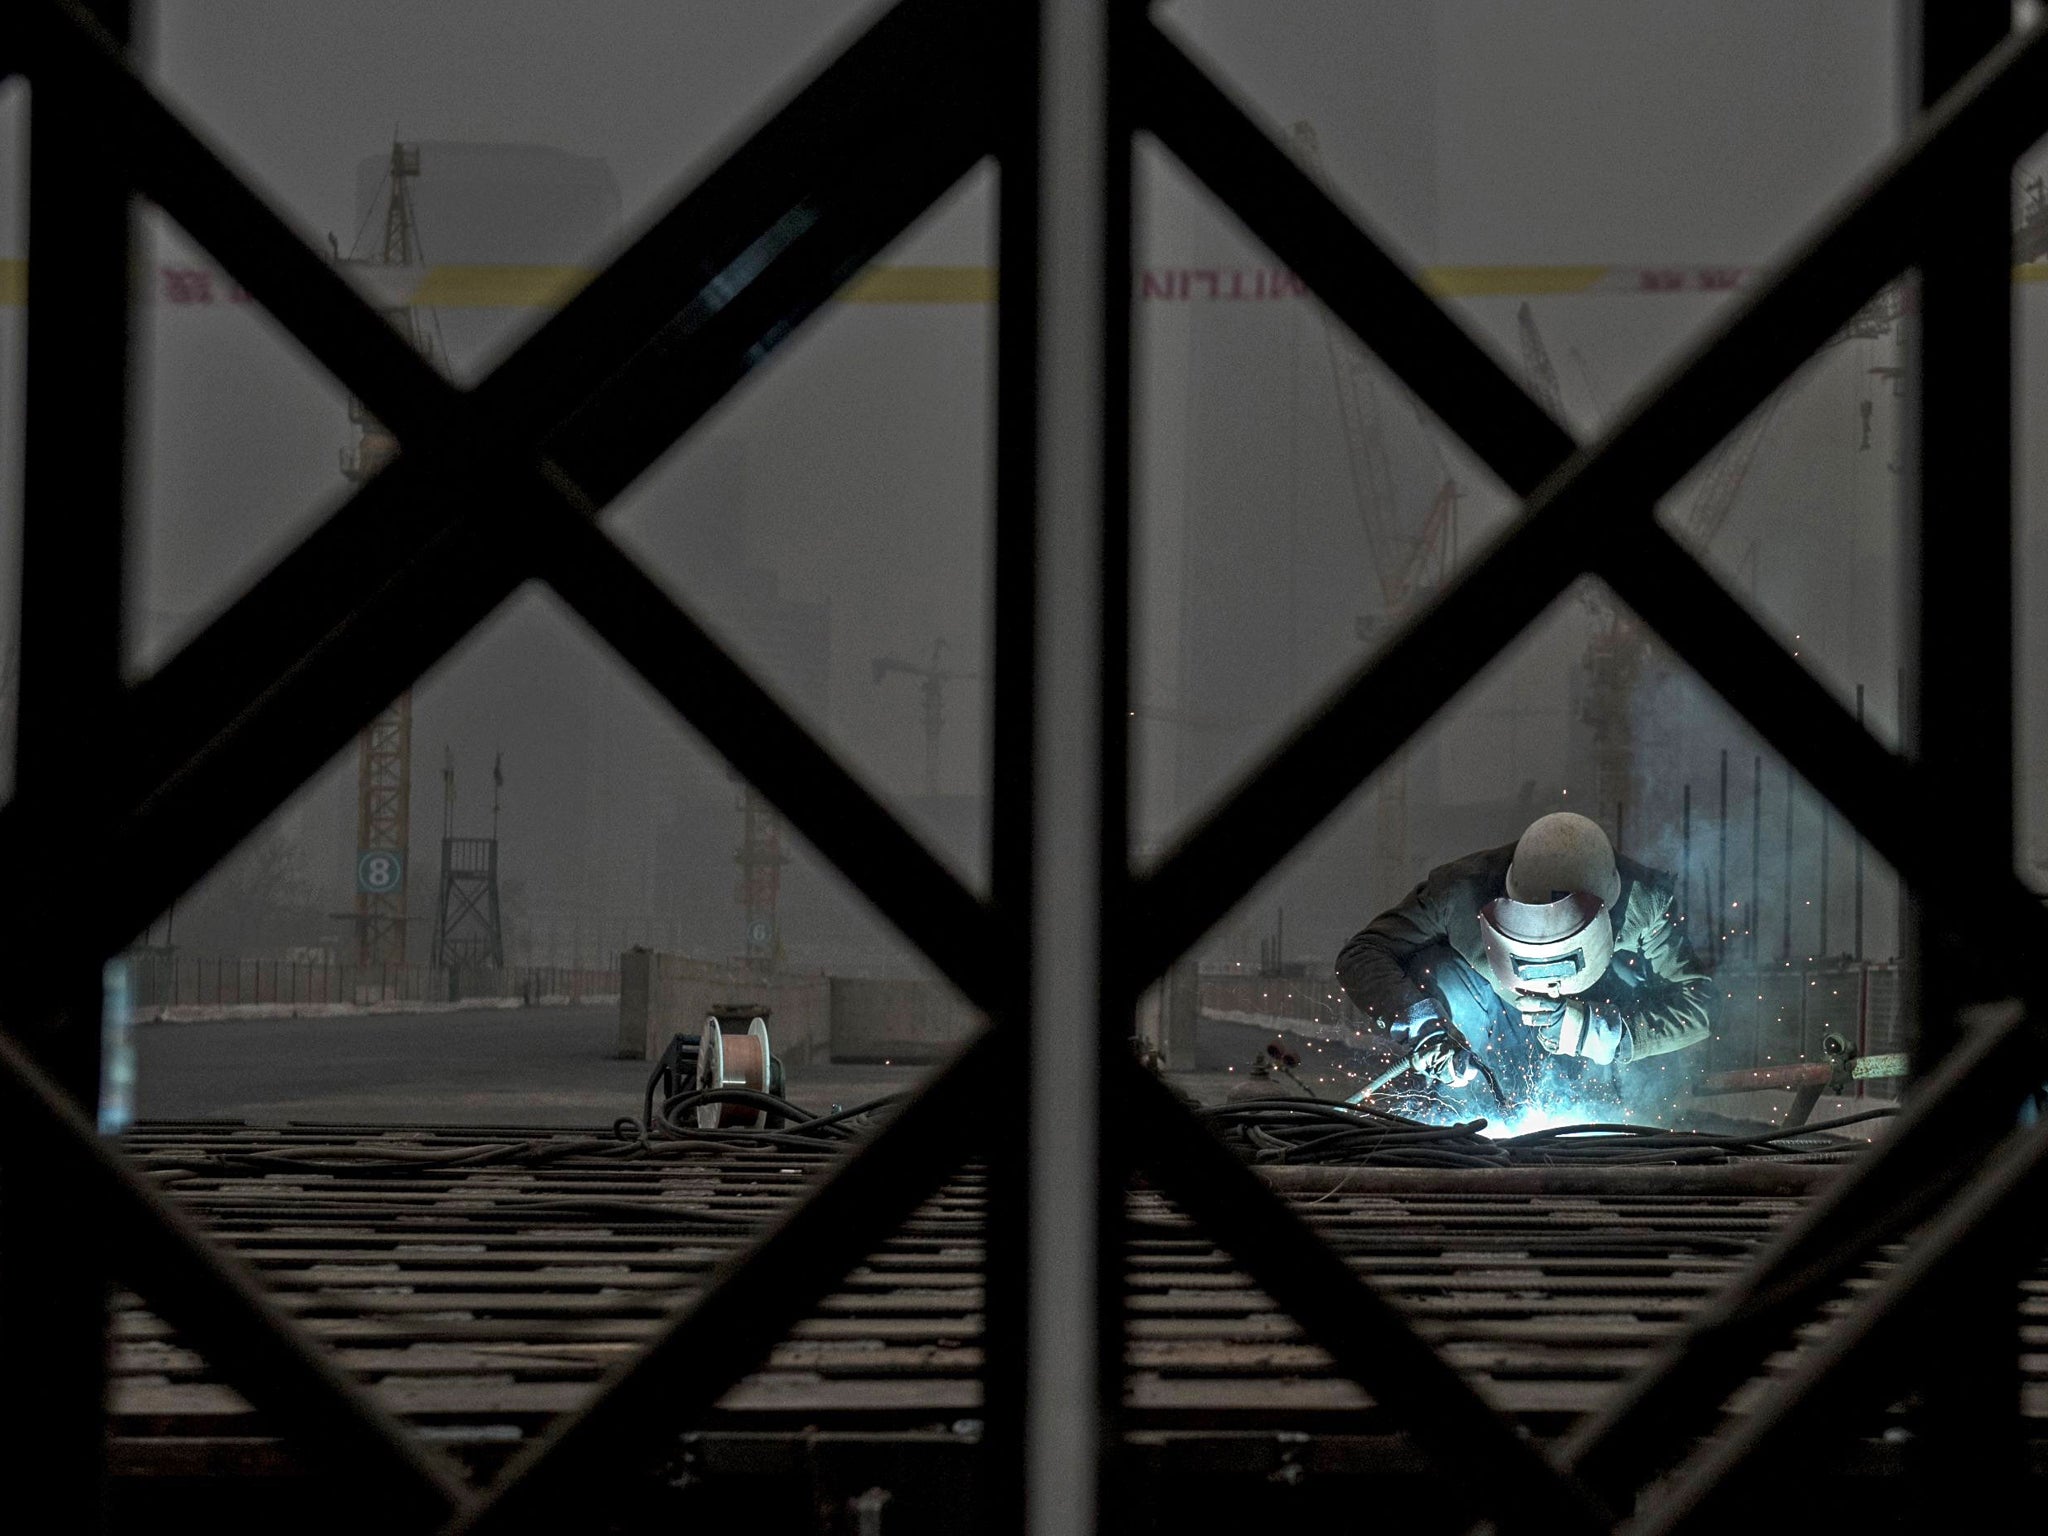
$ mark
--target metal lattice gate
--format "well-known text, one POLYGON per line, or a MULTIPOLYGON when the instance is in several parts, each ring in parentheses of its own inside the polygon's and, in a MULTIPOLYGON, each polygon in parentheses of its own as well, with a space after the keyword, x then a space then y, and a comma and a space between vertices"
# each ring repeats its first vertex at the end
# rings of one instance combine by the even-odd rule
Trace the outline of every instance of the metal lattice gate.
POLYGON ((1919 1383, 1932 1404, 1929 1467, 1996 1506, 2020 1473, 2012 1306, 2019 1224, 2048 1186, 2048 1129, 2007 1130, 2045 1054, 2027 1014, 2048 919, 2010 871, 2010 606, 1985 600, 1977 574, 2010 560, 2007 167, 2048 124, 2048 41, 2011 37, 2003 0, 1927 7, 1924 65, 1932 104, 1898 152, 1595 444, 1579 447, 1138 6, 1088 0, 973 6, 902 0, 473 390, 444 381, 126 67, 122 1, 21 0, 0 24, 0 63, 33 86, 25 570, 18 791, 0 820, 9 865, 62 871, 11 910, 9 930, 59 978, 43 994, 12 997, 0 1062, 7 1207, 0 1323, 9 1375, 44 1387, 6 1402, 9 1496, 89 1527, 102 1469, 106 1279, 132 1286, 251 1399, 340 1472, 331 1490, 394 1529, 513 1530, 571 1525, 605 1472, 654 1458, 970 1154, 990 1158, 983 1488, 988 1526, 1115 1529, 1123 1347, 1115 1265, 1124 1173, 1142 1167, 1502 1529, 1607 1530, 1657 1483, 1631 1530, 1703 1529, 1846 1404, 1919 1383), (516 1457, 480 1497, 346 1378, 258 1286, 91 1134, 101 964, 524 580, 546 581, 994 1021, 897 1119, 663 1325, 595 1400, 516 1457), (1846 816, 1918 893, 1923 976, 1972 978, 1920 996, 1929 1073, 1881 1150, 1815 1202, 1653 1362, 1548 1453, 1520 1435, 1395 1307, 1118 1049, 1136 997, 1565 588, 1588 571, 1604 580, 1846 816), (975 163, 994 155, 1002 170, 993 885, 985 901, 961 886, 600 530, 602 507, 975 163), (1147 870, 1130 870, 1124 833, 1131 136, 1154 134, 1526 503, 1505 537, 1317 708, 1204 824, 1147 870), (120 651, 129 197, 158 203, 397 436, 403 451, 154 676, 124 685, 120 651), (1910 267, 1920 271, 1921 487, 1920 638, 1920 755, 1890 754, 1654 521, 1652 504, 1872 296, 1910 267), (1804 1363, 1716 1440, 1697 1441, 1726 1396, 1875 1249, 1924 1221, 1913 1246, 1804 1363), (1949 794, 1981 808, 1981 836, 1936 840, 1912 809, 1949 794), (1966 1322, 1931 1359, 1913 1325, 1933 1309, 1966 1322), (1115 1066, 1076 1095, 1064 1061, 1104 1047, 1115 1066))

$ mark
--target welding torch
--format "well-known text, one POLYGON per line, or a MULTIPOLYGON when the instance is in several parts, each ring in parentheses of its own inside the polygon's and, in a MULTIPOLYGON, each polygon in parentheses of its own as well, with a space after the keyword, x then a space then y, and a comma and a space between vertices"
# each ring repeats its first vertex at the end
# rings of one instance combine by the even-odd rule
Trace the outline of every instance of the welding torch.
MULTIPOLYGON (((1371 1099, 1375 1094, 1411 1069, 1415 1071, 1412 1054, 1397 1059, 1374 1078, 1363 1088, 1349 1097, 1347 1103, 1360 1104, 1371 1099)), ((1469 1045, 1467 1051, 1473 1066, 1490 1091, 1503 1115, 1510 1113, 1510 1105, 1496 1074, 1469 1045)))

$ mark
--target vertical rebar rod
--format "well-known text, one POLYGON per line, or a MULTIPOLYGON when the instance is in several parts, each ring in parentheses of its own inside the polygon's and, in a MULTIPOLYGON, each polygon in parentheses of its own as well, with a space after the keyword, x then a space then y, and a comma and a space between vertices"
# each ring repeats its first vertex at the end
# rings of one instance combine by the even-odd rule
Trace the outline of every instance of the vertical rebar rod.
MULTIPOLYGON (((1946 191, 1942 223, 1920 266, 1919 303, 1907 326, 1909 530, 1908 645, 1901 742, 1922 766, 1930 798, 1968 817, 1971 849, 1985 880, 2011 880, 2015 840, 2012 441, 2011 164, 1988 157, 1961 170, 1946 191)), ((2018 1335, 2018 1250, 1979 1266, 1941 1305, 1946 1337, 1927 1354, 1926 1407, 1911 1463, 1923 1524, 1945 1516, 1953 1489, 1965 1485, 1989 1508, 2023 1498, 2024 1453, 2018 1335)), ((1955 1047, 1965 1006, 2008 995, 2009 981, 1967 961, 1967 938, 1915 901, 1904 933, 1907 986, 1918 1028, 1913 1067, 1923 1073, 1955 1047)), ((1922 109, 1941 98, 2011 31, 2011 0, 1923 0, 1919 7, 1916 94, 1922 109)))
MULTIPOLYGON (((123 692, 132 259, 132 198, 118 166, 97 150, 105 126, 58 83, 38 81, 31 103, 28 168, 29 257, 36 275, 27 299, 15 793, 37 797, 47 845, 29 864, 55 873, 96 868, 119 744, 109 735, 123 692)), ((11 1509, 43 1512, 39 1527, 90 1532, 104 1525, 107 1267, 98 1227, 76 1215, 83 1201, 54 1164, 7 1129, 0 1127, 0 1382, 0 1473, 11 1509)), ((92 1121, 99 1104, 104 956, 83 943, 40 958, 42 976, 8 996, 6 1025, 92 1121)), ((93 18, 124 46, 134 25, 129 0, 89 0, 93 18)), ((51 880, 34 881, 34 900, 52 900, 51 880)), ((31 882, 15 881, 14 901, 26 900, 31 882)), ((90 894, 77 891, 55 899, 82 903, 90 894)))
MULTIPOLYGON (((1853 845, 1853 956, 1858 963, 1865 959, 1864 943, 1865 883, 1864 878, 1865 842, 1861 829, 1852 827, 1853 845)), ((1865 686, 1859 682, 1856 686, 1856 716, 1859 726, 1865 722, 1865 686)))
POLYGON ((1681 870, 1680 921, 1688 930, 1691 913, 1692 892, 1691 785, 1687 781, 1682 787, 1681 836, 1682 843, 1681 870))
POLYGON ((1819 879, 1816 956, 1826 959, 1831 953, 1830 909, 1831 877, 1830 858, 1832 807, 1825 797, 1817 797, 1820 824, 1819 839, 1819 879))
POLYGON ((1794 775, 1792 767, 1787 762, 1785 773, 1782 876, 1781 881, 1781 961, 1789 962, 1792 954, 1792 923, 1793 901, 1792 878, 1793 846, 1794 775))
POLYGON ((1760 753, 1753 760, 1751 861, 1749 869, 1750 881, 1750 903, 1745 931, 1747 955, 1753 968, 1757 963, 1761 920, 1760 895, 1762 760, 1760 753))
POLYGON ((1113 102, 1113 35, 1122 10, 1105 0, 1040 0, 1037 196, 1036 592, 1030 937, 1028 1310, 1026 1320, 1025 1523, 1045 1536, 1113 1529, 1111 1451, 1121 1390, 1121 1172, 1115 1148, 1106 1145, 1105 1074, 1074 1067, 1100 1058, 1109 1032, 1131 1030, 1132 1008, 1120 1007, 1109 922, 1128 885, 1124 781, 1127 468, 1129 231, 1129 145, 1113 102))
POLYGON ((1729 814, 1729 753, 1726 747, 1720 751, 1719 780, 1718 847, 1715 886, 1715 905, 1714 951, 1717 964, 1722 956, 1729 913, 1727 871, 1729 814))

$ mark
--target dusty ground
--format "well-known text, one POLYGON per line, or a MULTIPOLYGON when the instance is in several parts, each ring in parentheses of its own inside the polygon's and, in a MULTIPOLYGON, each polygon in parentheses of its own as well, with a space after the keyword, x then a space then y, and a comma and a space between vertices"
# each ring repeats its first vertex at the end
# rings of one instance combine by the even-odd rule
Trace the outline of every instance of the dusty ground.
MULTIPOLYGON (((343 1018, 234 1020, 138 1025, 137 1113, 142 1118, 228 1118, 260 1123, 298 1121, 607 1127, 619 1116, 639 1116, 650 1064, 615 1058, 616 1014, 612 1007, 586 1006, 343 1018)), ((828 1063, 791 1069, 789 1097, 807 1108, 825 1110, 914 1086, 936 1068, 828 1063)), ((1226 1030, 1204 1038, 1204 1071, 1171 1074, 1176 1085, 1209 1103, 1244 1089, 1261 1037, 1226 1030)), ((1781 1124, 1789 1094, 1745 1094, 1711 1102, 1712 1111, 1757 1122, 1781 1124)), ((1850 1100, 1822 1100, 1816 1120, 1862 1107, 1850 1100)))

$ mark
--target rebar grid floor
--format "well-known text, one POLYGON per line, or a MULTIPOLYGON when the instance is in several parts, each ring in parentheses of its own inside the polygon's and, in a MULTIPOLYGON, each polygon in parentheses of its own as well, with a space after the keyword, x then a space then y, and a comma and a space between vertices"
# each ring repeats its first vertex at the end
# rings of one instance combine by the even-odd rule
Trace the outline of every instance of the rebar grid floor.
MULTIPOLYGON (((256 1271, 280 1304, 393 1410, 485 1475, 553 1419, 587 1402, 604 1372, 638 1347, 758 1225, 799 1197, 829 1159, 809 1151, 698 1151, 630 1159, 587 1151, 543 1164, 315 1174, 301 1165, 339 1155, 438 1153, 519 1137, 558 1149, 573 1142, 561 1132, 353 1126, 255 1128, 215 1123, 145 1123, 122 1141, 222 1243, 256 1271), (221 1159, 284 1158, 298 1167, 207 1166, 221 1159)), ((1749 1261, 1827 1169, 1619 1170, 1609 1178, 1288 1169, 1274 1182, 1359 1273, 1385 1289, 1491 1401, 1546 1438, 1595 1406, 1749 1261)), ((790 1447, 843 1437, 968 1445, 978 1436, 983 1179, 967 1169, 837 1288, 688 1438, 692 1464, 772 1468, 790 1447)), ((1256 1447, 1267 1476, 1340 1455, 1385 1459, 1400 1430, 1212 1243, 1153 1190, 1130 1195, 1128 1428, 1136 1443, 1256 1447)), ((119 1297, 114 1317, 113 1464, 117 1478, 204 1478, 292 1472, 296 1460, 236 1391, 134 1296, 119 1297)), ((2025 1347, 2048 1346, 2048 1275, 2035 1276, 2022 1295, 2025 1347)), ((2025 1354, 2027 1415, 2048 1440, 2048 1352, 2025 1354)))

